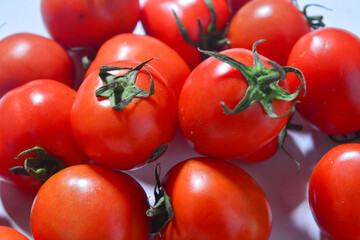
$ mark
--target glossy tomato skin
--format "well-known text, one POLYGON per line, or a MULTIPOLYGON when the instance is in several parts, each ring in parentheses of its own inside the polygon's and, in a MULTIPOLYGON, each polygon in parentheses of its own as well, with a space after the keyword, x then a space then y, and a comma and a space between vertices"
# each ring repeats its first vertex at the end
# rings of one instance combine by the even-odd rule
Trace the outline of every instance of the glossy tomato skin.
POLYGON ((360 144, 356 143, 338 145, 326 153, 318 163, 312 173, 309 184, 309 203, 314 217, 320 229, 323 231, 324 235, 330 239, 360 239, 360 228, 359 224, 360 210, 359 206, 360 198, 360 189, 359 185, 360 179, 359 173, 360 165, 360 144))
POLYGON ((2 240, 30 240, 22 234, 16 230, 12 228, 5 226, 0 226, 0 235, 2 240))
POLYGON ((77 145, 71 127, 70 115, 76 92, 71 88, 55 80, 39 79, 30 82, 8 92, 0 101, 0 174, 1 178, 11 182, 23 189, 33 191, 35 186, 39 186, 38 181, 32 178, 9 173, 9 168, 16 166, 23 166, 26 155, 17 160, 15 159, 21 152, 37 146, 44 148, 49 154, 64 161, 68 165, 80 164, 87 161, 87 158, 77 145))
MULTIPOLYGON (((204 1, 192 1, 170 0, 146 0, 142 9, 140 19, 144 28, 145 32, 149 35, 159 39, 174 49, 183 57, 190 67, 192 69, 198 65, 202 60, 202 56, 196 48, 185 42, 178 28, 173 11, 175 11, 181 21, 184 25, 190 37, 194 41, 198 41, 200 38, 200 33, 198 25, 198 18, 205 32, 212 19, 211 13, 206 5, 204 1)), ((226 0, 211 0, 217 15, 217 29, 224 29, 229 17, 229 9, 226 0)))
MULTIPOLYGON (((248 84, 240 72, 226 63, 211 57, 204 61, 195 69, 191 73, 185 83, 179 98, 179 122, 180 128, 184 136, 194 145, 194 149, 199 153, 206 156, 223 159, 230 159, 239 158, 254 152, 263 146, 279 134, 289 119, 289 115, 276 119, 267 115, 263 108, 259 103, 255 103, 244 111, 234 115, 227 115, 220 104, 223 101, 230 109, 234 109, 238 102, 243 98, 248 87, 248 84)), ((253 56, 251 51, 244 49, 231 49, 220 52, 223 54, 231 57, 249 66, 253 65, 253 56)), ((290 102, 279 101, 273 100, 275 112, 280 115, 286 112, 290 106, 290 102)), ((283 88, 287 89, 287 80, 283 80, 283 88)), ((266 58, 261 58, 267 68, 271 67, 265 62, 266 58)))
MULTIPOLYGON (((307 85, 307 95, 303 98, 299 99, 301 102, 296 107, 301 116, 309 122, 317 129, 327 134, 336 135, 342 135, 352 133, 360 130, 360 125, 358 120, 360 117, 360 100, 358 96, 360 89, 360 39, 356 36, 344 30, 333 28, 322 28, 314 31, 303 36, 294 46, 289 57, 288 64, 300 69, 303 73, 305 77, 307 85)), ((291 89, 295 89, 297 85, 295 76, 289 75, 289 81, 291 89)))
MULTIPOLYGON (((112 108, 108 99, 95 97, 95 90, 104 85, 103 84, 96 70, 86 78, 78 90, 72 111, 71 117, 73 130, 78 144, 91 159, 100 164, 117 169, 126 170, 144 165, 149 159, 152 153, 160 146, 164 144, 169 144, 175 136, 177 125, 177 101, 174 92, 164 83, 164 79, 155 69, 150 66, 145 67, 151 74, 154 80, 155 90, 155 94, 147 98, 134 98, 129 105, 120 111, 117 111, 112 108)), ((136 85, 142 89, 149 89, 150 83, 150 77, 143 68, 137 75, 136 85)), ((140 62, 126 60, 112 63, 109 65, 120 67, 136 67, 140 62)))
POLYGON ((41 13, 43 21, 52 38, 57 41, 66 48, 81 47, 90 47, 95 49, 99 48, 101 44, 114 35, 124 32, 132 32, 139 20, 140 8, 138 0, 100 0, 96 1, 82 0, 63 1, 59 0, 41 0, 41 13))
POLYGON ((81 240, 83 239, 94 240, 102 239, 107 240, 148 240, 149 224, 149 220, 145 213, 148 208, 148 203, 146 194, 141 185, 128 175, 122 172, 117 172, 107 168, 95 165, 76 165, 65 169, 52 176, 41 187, 33 203, 30 217, 31 231, 35 240, 81 240))
POLYGON ((0 41, 0 62, 1 66, 0 73, 0 97, 10 90, 32 80, 44 78, 57 80, 72 87, 75 79, 75 71, 73 63, 67 52, 57 42, 39 35, 28 33, 16 33, 6 37, 0 41))
POLYGON ((273 60, 282 66, 286 65, 289 54, 296 41, 304 34, 311 31, 311 27, 308 23, 306 18, 303 13, 299 10, 293 2, 286 0, 252 0, 243 6, 232 18, 227 36, 230 42, 229 47, 232 48, 242 48, 251 49, 254 42, 260 39, 267 40, 263 44, 259 45, 258 50, 260 54, 273 60))
POLYGON ((182 162, 176 165, 167 173, 162 182, 162 186, 170 197, 174 213, 174 218, 161 232, 162 237, 158 237, 158 239, 180 240, 185 239, 191 240, 200 239, 215 240, 220 239, 235 240, 242 239, 246 240, 255 239, 268 239, 272 226, 272 215, 270 205, 264 192, 255 180, 243 170, 239 167, 229 162, 205 158, 194 158, 182 162))
POLYGON ((190 72, 190 68, 180 55, 174 50, 164 43, 157 39, 146 35, 140 35, 129 33, 124 33, 115 36, 105 42, 100 48, 94 60, 91 64, 85 76, 86 78, 92 72, 102 65, 115 61, 126 60, 145 61, 154 57, 160 59, 149 62, 149 65, 153 67, 160 72, 170 86, 174 91, 177 97, 179 96, 183 84, 190 72))

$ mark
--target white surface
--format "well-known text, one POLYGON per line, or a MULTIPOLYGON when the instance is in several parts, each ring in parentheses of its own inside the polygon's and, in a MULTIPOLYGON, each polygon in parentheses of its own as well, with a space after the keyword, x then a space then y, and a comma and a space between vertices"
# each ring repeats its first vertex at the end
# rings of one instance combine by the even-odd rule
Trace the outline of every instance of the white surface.
MULTIPOLYGON (((271 159, 265 162, 253 164, 237 163, 258 181, 269 198, 273 213, 273 228, 270 239, 275 240, 320 240, 320 234, 309 209, 307 198, 307 185, 312 170, 318 160, 330 149, 336 145, 329 140, 327 136, 312 129, 296 114, 293 122, 303 124, 304 130, 300 133, 290 131, 285 143, 285 148, 294 155, 301 164, 301 172, 297 173, 296 164, 280 151, 271 159)), ((10 34, 18 32, 30 32, 49 37, 42 22, 40 14, 40 0, 0 0, 0 39, 10 34)), ((0 225, 5 225, 13 227, 30 237, 29 216, 33 196, 25 195, 3 182, 0 186, 0 225)), ((330 11, 315 7, 309 8, 309 13, 319 13, 324 15, 327 26, 344 28, 360 36, 360 18, 357 11, 360 7, 360 1, 352 0, 339 1, 335 0, 298 0, 300 7, 308 3, 315 3, 323 5, 334 10, 330 11)), ((165 174, 169 168, 178 162, 198 155, 187 145, 179 132, 167 153, 158 160, 162 163, 162 173, 165 174)), ((154 174, 155 164, 151 164, 130 173, 143 185, 149 196, 153 196, 154 174)), ((140 27, 135 31, 141 31, 140 27)))

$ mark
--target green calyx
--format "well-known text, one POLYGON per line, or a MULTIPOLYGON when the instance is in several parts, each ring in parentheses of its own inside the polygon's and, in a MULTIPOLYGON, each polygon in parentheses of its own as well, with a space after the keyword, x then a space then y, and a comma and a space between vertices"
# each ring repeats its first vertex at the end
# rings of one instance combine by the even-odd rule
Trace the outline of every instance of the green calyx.
POLYGON ((231 57, 215 52, 199 50, 205 54, 212 56, 226 63, 239 70, 249 85, 243 99, 238 103, 236 107, 232 110, 223 102, 220 103, 226 114, 238 114, 246 109, 256 102, 260 103, 267 114, 273 118, 281 118, 294 111, 294 103, 292 106, 287 112, 281 115, 277 115, 274 111, 273 104, 274 99, 292 102, 299 94, 303 87, 305 89, 304 94, 306 93, 306 88, 305 79, 301 71, 293 67, 283 67, 272 61, 267 62, 274 68, 266 68, 262 62, 259 55, 256 50, 257 45, 265 40, 259 40, 253 44, 253 53, 254 59, 253 66, 251 67, 239 62, 231 57), (290 72, 295 73, 301 83, 295 93, 290 93, 281 87, 279 85, 279 81, 286 79, 286 74, 290 72))
POLYGON ((36 147, 24 151, 19 154, 15 159, 19 159, 23 155, 36 152, 37 156, 33 158, 27 158, 24 162, 24 166, 17 166, 9 169, 11 173, 27 176, 31 176, 35 178, 39 181, 43 183, 49 178, 56 173, 66 167, 65 163, 61 160, 54 157, 48 154, 43 148, 36 146, 36 147))
POLYGON ((146 70, 145 65, 149 62, 155 58, 152 58, 148 60, 141 63, 134 68, 130 67, 101 66, 99 74, 100 77, 103 82, 103 86, 97 89, 95 93, 96 97, 101 97, 108 98, 112 107, 117 111, 121 110, 129 104, 134 97, 141 98, 145 98, 150 96, 155 93, 154 84, 153 78, 150 72, 146 70), (148 93, 145 89, 141 89, 135 85, 136 79, 138 72, 143 68, 150 77, 150 88, 148 93), (117 76, 110 73, 110 72, 115 70, 128 70, 125 74, 117 76))
POLYGON ((307 14, 307 10, 310 6, 314 6, 323 8, 328 10, 331 11, 331 9, 330 9, 318 4, 308 4, 304 6, 303 11, 302 11, 306 18, 308 22, 312 29, 317 29, 323 27, 325 27, 325 23, 323 21, 323 16, 318 15, 316 16, 310 16, 307 14))
POLYGON ((154 190, 155 202, 154 206, 147 210, 146 215, 151 218, 149 237, 153 238, 157 235, 161 235, 160 233, 163 228, 173 219, 174 215, 173 209, 171 203, 170 197, 167 194, 165 190, 161 185, 160 178, 160 164, 157 164, 155 171, 156 185, 154 190))
MULTIPOLYGON (((228 31, 230 18, 226 27, 221 30, 217 29, 217 16, 213 5, 211 0, 204 0, 207 6, 211 13, 212 17, 212 21, 207 28, 206 32, 204 31, 199 18, 198 20, 198 26, 200 35, 200 39, 197 41, 193 41, 187 31, 185 27, 177 15, 175 11, 173 11, 179 30, 184 40, 188 43, 196 48, 207 50, 219 51, 230 42, 226 37, 228 31)), ((208 56, 203 55, 203 60, 208 56)))

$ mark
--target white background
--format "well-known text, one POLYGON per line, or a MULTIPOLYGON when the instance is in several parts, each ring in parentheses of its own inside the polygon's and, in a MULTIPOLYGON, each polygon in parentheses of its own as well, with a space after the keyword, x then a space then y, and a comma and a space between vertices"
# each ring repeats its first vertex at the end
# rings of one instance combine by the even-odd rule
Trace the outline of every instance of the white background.
MULTIPOLYGON (((326 135, 314 130, 296 114, 293 122, 303 124, 304 130, 300 133, 290 131, 285 143, 285 148, 294 155, 301 164, 301 170, 298 174, 296 166, 281 150, 272 158, 262 163, 250 164, 235 162, 256 179, 268 196, 273 212, 273 228, 270 238, 272 240, 320 240, 320 234, 309 209, 307 198, 307 187, 310 174, 316 163, 325 153, 335 145, 326 135)), ((17 32, 30 32, 50 37, 43 24, 40 14, 40 0, 0 0, 0 39, 17 32)), ((0 225, 12 226, 30 238, 29 215, 33 196, 23 194, 5 183, 0 183, 0 225)), ((326 26, 344 28, 360 36, 360 18, 358 10, 360 9, 360 1, 352 0, 339 1, 335 0, 297 0, 301 8, 308 3, 314 3, 326 6, 333 10, 330 11, 315 7, 309 8, 309 13, 319 13, 323 15, 326 26)), ((186 143, 179 132, 177 136, 166 154, 159 159, 162 164, 162 170, 163 174, 176 163, 191 157, 198 156, 186 143)), ((140 181, 149 196, 152 196, 154 181, 154 170, 155 164, 151 164, 129 173, 140 181)), ((137 25, 136 32, 141 33, 141 26, 137 25)))

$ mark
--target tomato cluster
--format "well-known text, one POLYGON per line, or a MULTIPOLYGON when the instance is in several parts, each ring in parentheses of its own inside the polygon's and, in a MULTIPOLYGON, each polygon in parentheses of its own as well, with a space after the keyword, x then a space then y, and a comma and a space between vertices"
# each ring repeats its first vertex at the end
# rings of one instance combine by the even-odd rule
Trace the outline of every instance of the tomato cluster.
MULTIPOLYGON (((50 34, 49 38, 33 33, 16 33, 1 39, 0 45, 0 180, 21 191, 35 195, 30 212, 31 237, 35 240, 134 239, 228 239, 269 239, 272 231, 274 210, 263 185, 241 167, 240 162, 252 164, 270 159, 281 149, 292 159, 292 152, 283 149, 288 130, 302 128, 292 122, 294 114, 313 127, 314 134, 329 135, 338 145, 325 154, 308 177, 309 189, 307 196, 313 216, 323 235, 330 239, 360 239, 359 176, 360 144, 346 143, 349 133, 358 137, 360 130, 360 38, 341 28, 325 27, 322 16, 308 16, 308 7, 323 7, 315 4, 305 6, 302 11, 294 0, 191 0, 119 0, 79 1, 40 0, 42 22, 50 34), (160 175, 164 157, 176 143, 176 136, 187 142, 194 154, 174 163, 165 175, 160 175), (144 187, 134 176, 141 171, 153 172, 154 199, 150 200, 144 187), (140 23, 143 28, 141 34, 133 30, 140 23)), ((14 229, 0 226, 0 239, 28 239, 14 229)), ((301 163, 294 159, 301 171, 301 163)))

